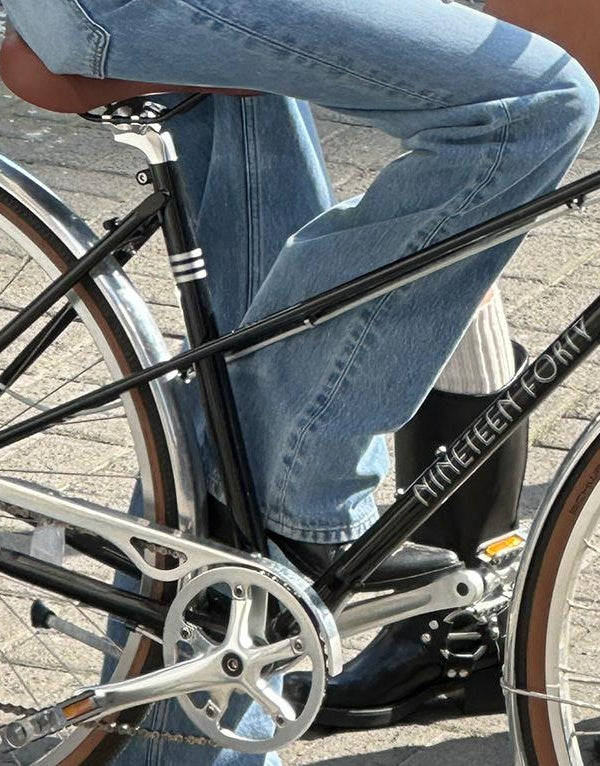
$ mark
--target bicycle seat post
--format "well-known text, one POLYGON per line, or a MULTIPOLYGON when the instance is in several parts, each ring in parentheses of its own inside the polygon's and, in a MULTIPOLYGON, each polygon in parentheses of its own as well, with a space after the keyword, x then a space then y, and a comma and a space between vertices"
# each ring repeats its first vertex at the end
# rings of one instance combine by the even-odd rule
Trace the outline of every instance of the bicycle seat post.
MULTIPOLYGON (((154 188, 168 194, 170 200, 162 212, 162 226, 171 269, 178 288, 189 342, 193 347, 218 337, 217 325, 208 290, 206 265, 184 203, 185 198, 176 150, 171 134, 160 123, 162 106, 145 102, 140 111, 133 111, 131 104, 125 103, 116 106, 113 113, 120 116, 131 109, 128 124, 117 126, 115 138, 118 142, 133 146, 143 152, 149 164, 149 172, 154 188), (140 124, 140 119, 153 114, 158 118, 156 124, 140 124)), ((266 538, 260 514, 225 360, 222 354, 198 361, 194 367, 209 429, 217 456, 227 503, 233 518, 234 538, 226 541, 243 549, 267 554, 266 538)), ((138 108, 140 103, 135 103, 133 109, 138 108)))

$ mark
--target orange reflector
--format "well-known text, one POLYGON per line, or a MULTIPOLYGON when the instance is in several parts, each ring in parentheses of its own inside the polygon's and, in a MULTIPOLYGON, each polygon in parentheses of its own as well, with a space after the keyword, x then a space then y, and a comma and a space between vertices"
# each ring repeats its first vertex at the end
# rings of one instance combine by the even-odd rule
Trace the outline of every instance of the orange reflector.
POLYGON ((64 715, 67 720, 71 720, 94 711, 97 709, 93 695, 82 699, 80 699, 68 704, 64 707, 62 709, 64 715))
POLYGON ((511 549, 519 547, 524 542, 524 538, 516 534, 513 534, 505 538, 496 541, 487 546, 485 550, 485 554, 490 557, 503 553, 511 549))

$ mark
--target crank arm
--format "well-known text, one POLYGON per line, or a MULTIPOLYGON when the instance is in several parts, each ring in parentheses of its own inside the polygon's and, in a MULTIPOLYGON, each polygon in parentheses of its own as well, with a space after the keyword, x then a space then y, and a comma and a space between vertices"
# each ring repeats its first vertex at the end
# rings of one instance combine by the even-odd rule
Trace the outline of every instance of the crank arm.
POLYGON ((128 708, 145 705, 165 699, 217 687, 225 683, 221 669, 224 652, 217 652, 205 657, 179 662, 172 666, 119 682, 85 689, 74 696, 54 706, 36 712, 0 728, 0 739, 5 749, 18 750, 34 741, 58 732, 67 727, 106 717, 128 708))
POLYGON ((337 623, 340 636, 344 638, 374 629, 418 615, 447 609, 451 611, 458 608, 465 608, 481 600, 485 591, 485 582, 483 577, 478 571, 467 569, 451 572, 442 576, 428 585, 403 593, 394 593, 390 595, 376 596, 348 605, 337 617, 337 623))

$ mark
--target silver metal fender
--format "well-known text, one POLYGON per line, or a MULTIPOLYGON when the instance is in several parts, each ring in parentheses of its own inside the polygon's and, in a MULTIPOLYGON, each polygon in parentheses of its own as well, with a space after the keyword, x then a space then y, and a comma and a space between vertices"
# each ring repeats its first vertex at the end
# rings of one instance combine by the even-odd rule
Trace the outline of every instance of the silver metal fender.
MULTIPOLYGON (((188 418, 183 417, 182 384, 176 374, 153 381, 151 387, 168 446, 176 489, 181 529, 193 535, 196 531, 196 509, 200 507, 204 486, 195 456, 197 452, 188 418)), ((92 230, 47 187, 19 166, 0 155, 0 187, 33 212, 76 257, 81 257, 97 239, 92 230)), ((118 318, 144 366, 150 366, 170 357, 162 335, 143 299, 114 259, 106 259, 95 280, 104 297, 118 318)))
MULTIPOLYGON (((570 450, 555 475, 547 490, 533 521, 524 551, 516 580, 514 595, 510 605, 504 667, 504 678, 508 686, 514 688, 516 683, 515 672, 515 643, 517 622, 524 589, 530 567, 535 557, 539 537, 551 509, 558 495, 562 489, 569 475, 590 445, 600 434, 600 416, 598 416, 586 429, 570 450)), ((523 746, 517 711, 516 694, 506 694, 507 711, 514 749, 514 766, 527 766, 523 756, 523 746)))

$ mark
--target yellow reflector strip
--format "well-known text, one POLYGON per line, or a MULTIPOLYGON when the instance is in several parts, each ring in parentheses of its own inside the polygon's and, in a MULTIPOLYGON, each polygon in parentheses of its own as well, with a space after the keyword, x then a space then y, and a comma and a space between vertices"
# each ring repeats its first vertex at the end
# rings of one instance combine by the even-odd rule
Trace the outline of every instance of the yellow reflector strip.
POLYGON ((63 707, 62 710, 64 715, 67 720, 75 719, 82 715, 95 711, 97 707, 93 696, 91 696, 86 698, 78 700, 63 707))
POLYGON ((523 544, 524 538, 513 533, 512 535, 492 543, 486 547, 485 552, 487 556, 492 557, 500 553, 502 553, 514 548, 518 547, 523 544))

